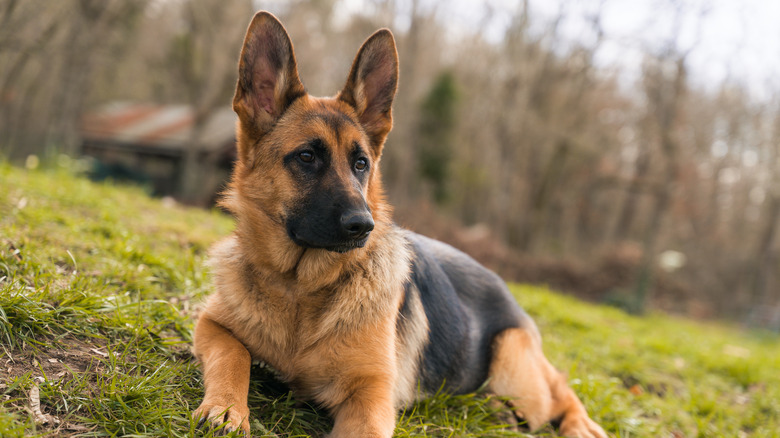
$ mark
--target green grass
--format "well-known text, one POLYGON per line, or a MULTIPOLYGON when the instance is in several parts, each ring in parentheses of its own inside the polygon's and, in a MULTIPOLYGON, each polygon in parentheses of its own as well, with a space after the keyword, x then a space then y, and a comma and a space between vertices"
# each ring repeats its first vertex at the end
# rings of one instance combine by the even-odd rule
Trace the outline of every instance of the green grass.
MULTIPOLYGON (((218 213, 167 205, 147 197, 142 190, 88 182, 63 170, 25 171, 0 163, 0 436, 210 436, 212 431, 197 431, 189 415, 202 398, 201 374, 189 351, 193 315, 210 288, 203 262, 210 244, 231 231, 232 220, 218 213), (36 424, 30 409, 30 392, 38 386, 42 413, 56 417, 58 424, 36 424)), ((633 317, 613 308, 591 305, 536 287, 516 285, 511 288, 544 332, 545 350, 553 363, 569 373, 570 382, 595 418, 615 437, 745 436, 780 437, 780 341, 776 336, 746 331, 724 324, 692 322, 660 315, 633 317)), ((501 425, 508 414, 500 401, 481 395, 450 396, 439 394, 400 413, 395 436, 450 437, 528 436, 501 425)), ((250 396, 253 434, 284 437, 323 436, 331 421, 315 408, 297 401, 266 369, 254 367, 250 396)), ((550 426, 533 436, 556 436, 550 426)))

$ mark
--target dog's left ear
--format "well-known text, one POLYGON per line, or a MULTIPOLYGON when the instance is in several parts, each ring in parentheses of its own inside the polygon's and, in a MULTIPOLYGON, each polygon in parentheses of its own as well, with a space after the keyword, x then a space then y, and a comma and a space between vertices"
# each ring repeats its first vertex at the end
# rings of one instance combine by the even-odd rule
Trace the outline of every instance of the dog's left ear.
POLYGON ((357 113, 361 124, 369 137, 373 151, 378 158, 386 137, 392 127, 392 120, 391 107, 396 92, 398 79, 398 57, 394 39, 392 33, 387 29, 380 29, 367 39, 361 47, 353 63, 346 83, 342 91, 338 94, 338 99, 352 106, 357 113))

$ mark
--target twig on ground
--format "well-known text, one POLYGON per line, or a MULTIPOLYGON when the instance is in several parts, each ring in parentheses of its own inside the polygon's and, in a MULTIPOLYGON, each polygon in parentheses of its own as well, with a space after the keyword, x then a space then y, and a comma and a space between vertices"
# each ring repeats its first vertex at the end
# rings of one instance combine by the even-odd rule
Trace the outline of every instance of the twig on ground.
MULTIPOLYGON (((34 421, 39 424, 59 424, 60 420, 56 417, 42 413, 40 405, 40 390, 38 385, 34 384, 30 391, 29 398, 31 410, 33 414, 34 421)), ((35 380, 38 381, 44 381, 40 377, 35 380)))

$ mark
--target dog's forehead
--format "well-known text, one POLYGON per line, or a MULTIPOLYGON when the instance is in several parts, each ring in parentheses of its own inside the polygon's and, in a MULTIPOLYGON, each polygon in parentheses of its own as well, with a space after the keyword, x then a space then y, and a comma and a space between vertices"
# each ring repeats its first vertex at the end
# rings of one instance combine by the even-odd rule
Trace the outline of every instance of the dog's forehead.
MULTIPOLYGON (((350 145, 355 142, 361 142, 364 136, 363 132, 353 110, 347 105, 332 98, 315 98, 307 95, 308 99, 302 99, 290 112, 289 117, 285 117, 285 122, 295 130, 287 130, 290 140, 295 138, 299 141, 309 140, 319 138, 332 147, 336 147, 350 145)), ((287 143, 289 147, 295 147, 295 145, 287 143)))

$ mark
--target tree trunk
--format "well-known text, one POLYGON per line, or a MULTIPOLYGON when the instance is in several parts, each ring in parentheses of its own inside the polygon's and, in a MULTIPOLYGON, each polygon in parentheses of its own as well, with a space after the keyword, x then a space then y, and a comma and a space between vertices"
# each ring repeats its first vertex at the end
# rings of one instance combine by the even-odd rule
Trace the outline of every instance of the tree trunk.
POLYGON ((631 234, 638 208, 639 201, 643 186, 647 183, 647 178, 650 168, 650 154, 648 150, 648 146, 644 145, 636 160, 634 175, 625 191, 625 196, 612 240, 615 241, 623 241, 631 238, 631 234))

